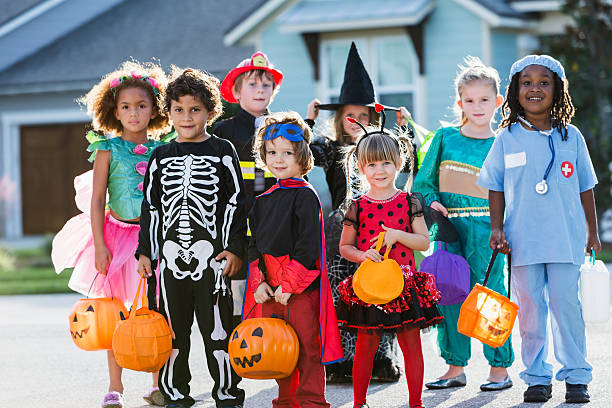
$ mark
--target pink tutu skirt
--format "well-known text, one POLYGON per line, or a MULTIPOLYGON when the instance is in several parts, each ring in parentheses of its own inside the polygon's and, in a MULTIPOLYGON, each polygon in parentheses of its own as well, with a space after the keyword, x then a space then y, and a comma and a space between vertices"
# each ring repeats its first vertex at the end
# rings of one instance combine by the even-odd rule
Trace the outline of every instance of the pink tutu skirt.
POLYGON ((89 297, 114 297, 120 299, 125 305, 130 305, 133 301, 140 277, 137 271, 138 262, 134 256, 138 245, 139 225, 126 223, 115 219, 108 213, 105 218, 104 235, 105 243, 112 256, 106 275, 98 273, 95 267, 95 252, 90 217, 86 214, 79 214, 68 221, 54 239, 52 249, 52 259, 55 269, 58 274, 65 268, 74 268, 68 286, 73 290, 89 297))
POLYGON ((137 271, 138 260, 134 257, 138 244, 139 225, 119 221, 107 213, 105 217, 104 230, 104 241, 112 257, 106 276, 98 273, 95 267, 95 250, 89 212, 89 205, 91 198, 91 190, 92 170, 75 178, 76 200, 77 206, 83 213, 71 218, 56 235, 53 240, 51 258, 57 274, 67 268, 74 268, 68 285, 71 289, 88 297, 116 297, 129 307, 133 301, 140 277, 137 271))

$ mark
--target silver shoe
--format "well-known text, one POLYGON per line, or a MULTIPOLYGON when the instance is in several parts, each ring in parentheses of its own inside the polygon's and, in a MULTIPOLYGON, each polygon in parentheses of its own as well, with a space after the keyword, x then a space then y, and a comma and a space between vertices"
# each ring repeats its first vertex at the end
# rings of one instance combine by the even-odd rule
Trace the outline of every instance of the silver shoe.
POLYGON ((509 388, 513 386, 513 384, 509 376, 507 376, 504 381, 500 382, 489 382, 481 385, 480 387, 481 391, 497 391, 509 388))
POLYGON ((466 386, 466 377, 464 372, 458 376, 446 379, 441 379, 436 381, 430 382, 425 384, 425 387, 429 389, 442 389, 466 386))

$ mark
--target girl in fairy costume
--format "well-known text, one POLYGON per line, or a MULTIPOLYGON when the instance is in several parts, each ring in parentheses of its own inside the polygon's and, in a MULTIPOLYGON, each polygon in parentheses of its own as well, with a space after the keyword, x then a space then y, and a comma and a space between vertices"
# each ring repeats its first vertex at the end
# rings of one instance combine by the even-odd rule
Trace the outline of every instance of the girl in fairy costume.
MULTIPOLYGON (((74 186, 81 186, 77 191, 76 203, 83 212, 69 220, 53 240, 52 258, 57 274, 66 268, 74 268, 69 284, 71 289, 91 297, 115 297, 128 305, 133 298, 138 284, 137 261, 134 255, 138 243, 139 221, 143 191, 143 179, 152 150, 164 142, 158 138, 169 130, 168 119, 162 108, 165 90, 166 77, 161 67, 152 63, 143 64, 131 61, 122 64, 119 69, 106 75, 80 100, 87 108, 92 117, 92 125, 95 131, 90 131, 86 136, 90 144, 87 151, 92 152, 89 160, 93 162, 93 177, 91 171, 77 177, 74 186)), ((107 352, 110 385, 102 403, 103 408, 124 408, 122 369, 115 360, 112 350, 107 352)), ((149 404, 164 405, 163 396, 157 388, 157 373, 153 373, 152 389, 143 397, 149 404)), ((151 279, 149 293, 155 301, 156 282, 151 279)))

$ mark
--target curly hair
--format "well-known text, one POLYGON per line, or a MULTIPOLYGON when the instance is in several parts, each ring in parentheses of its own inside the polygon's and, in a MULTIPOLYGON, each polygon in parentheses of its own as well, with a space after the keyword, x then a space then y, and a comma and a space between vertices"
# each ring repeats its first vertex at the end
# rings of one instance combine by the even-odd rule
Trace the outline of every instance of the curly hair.
MULTIPOLYGON (((347 180, 347 190, 346 201, 350 200, 351 194, 351 172, 355 172, 361 176, 359 188, 362 191, 367 186, 367 182, 359 170, 359 167, 363 168, 369 163, 380 161, 392 161, 397 167, 401 163, 408 163, 411 174, 414 168, 414 155, 408 129, 396 128, 397 134, 393 133, 386 129, 381 132, 380 128, 367 127, 368 134, 360 137, 356 144, 345 149, 345 172, 347 180)), ((407 191, 407 184, 403 189, 407 191)))
POLYGON ((118 69, 104 76, 88 93, 76 101, 86 106, 88 112, 92 117, 92 125, 95 130, 111 133, 118 135, 123 132, 123 127, 120 121, 115 117, 117 96, 121 90, 132 88, 139 88, 144 90, 150 98, 153 108, 153 112, 157 115, 148 123, 147 133, 156 139, 170 130, 167 113, 163 109, 163 103, 167 79, 165 74, 160 66, 152 62, 143 63, 134 60, 123 62, 118 69), (132 73, 154 79, 158 86, 158 93, 156 94, 151 84, 142 78, 132 76, 132 73), (120 83, 111 90, 111 81, 122 79, 120 83))
MULTIPOLYGON (((562 140, 567 140, 567 125, 570 124, 575 112, 575 109, 568 90, 569 84, 566 79, 562 79, 551 70, 554 80, 553 103, 551 109, 551 115, 553 119, 553 126, 562 134, 562 140)), ((518 121, 518 116, 525 114, 524 108, 520 105, 518 94, 519 94, 519 78, 521 72, 517 72, 512 78, 507 88, 505 100, 502 106, 503 117, 498 129, 505 128, 518 121)))
POLYGON ((314 167, 314 159, 309 146, 312 139, 312 133, 310 128, 298 113, 291 111, 287 112, 279 112, 265 117, 264 122, 256 131, 253 146, 253 154, 256 160, 256 165, 261 168, 267 168, 266 161, 266 151, 264 135, 267 128, 275 124, 293 124, 299 126, 303 132, 303 140, 296 142, 290 141, 293 147, 296 158, 296 162, 300 165, 302 172, 302 176, 308 173, 314 167))
POLYGON ((191 68, 182 69, 173 65, 171 67, 170 82, 167 87, 164 104, 165 111, 169 113, 171 106, 171 100, 178 101, 181 96, 190 95, 202 102, 208 113, 208 125, 212 124, 222 113, 223 107, 221 101, 219 86, 220 82, 216 77, 206 72, 191 68))

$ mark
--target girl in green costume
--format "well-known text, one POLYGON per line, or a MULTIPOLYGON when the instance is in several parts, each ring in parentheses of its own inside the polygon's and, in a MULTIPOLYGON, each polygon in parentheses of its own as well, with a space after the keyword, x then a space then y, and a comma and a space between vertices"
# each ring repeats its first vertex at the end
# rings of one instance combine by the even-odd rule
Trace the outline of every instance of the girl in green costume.
MULTIPOLYGON (((476 183, 481 167, 494 140, 495 134, 491 126, 496 109, 502 104, 503 99, 499 92, 499 75, 494 68, 485 66, 478 58, 469 57, 455 80, 457 105, 461 112, 460 126, 440 128, 435 135, 415 180, 413 190, 422 193, 427 204, 447 217, 456 228, 459 238, 457 242, 448 245, 448 250, 465 258, 470 266, 472 287, 477 283, 482 284, 491 254, 489 246, 490 229, 488 191, 480 187, 476 183)), ((448 371, 437 380, 426 384, 426 388, 437 389, 465 386, 466 382, 464 370, 470 357, 470 338, 457 332, 457 324, 461 303, 453 305, 438 306, 444 320, 438 328, 437 340, 443 357, 449 366, 448 371)), ((483 391, 501 390, 513 386, 506 369, 515 361, 510 339, 498 349, 483 344, 484 354, 491 367, 487 383, 480 385, 483 391)), ((494 266, 487 286, 499 293, 506 295, 503 259, 499 259, 494 266)))

